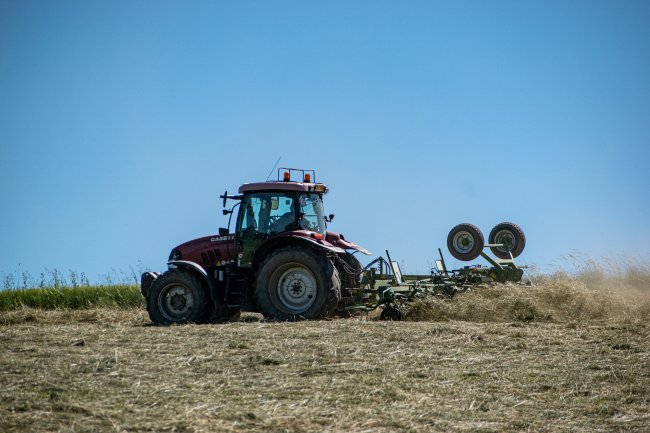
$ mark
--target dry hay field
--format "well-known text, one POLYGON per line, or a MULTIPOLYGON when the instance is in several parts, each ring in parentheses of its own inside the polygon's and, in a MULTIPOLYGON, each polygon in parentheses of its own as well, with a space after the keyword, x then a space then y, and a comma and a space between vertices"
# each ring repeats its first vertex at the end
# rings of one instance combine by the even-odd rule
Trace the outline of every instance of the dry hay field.
POLYGON ((496 286, 462 294, 451 300, 431 299, 413 304, 403 322, 379 322, 372 315, 327 321, 294 323, 263 322, 257 315, 247 315, 239 322, 217 325, 151 327, 143 310, 110 308, 48 311, 24 308, 0 313, 0 432, 367 432, 398 432, 463 431, 471 432, 546 431, 650 431, 650 272, 614 276, 596 275, 539 277, 531 287, 496 286))

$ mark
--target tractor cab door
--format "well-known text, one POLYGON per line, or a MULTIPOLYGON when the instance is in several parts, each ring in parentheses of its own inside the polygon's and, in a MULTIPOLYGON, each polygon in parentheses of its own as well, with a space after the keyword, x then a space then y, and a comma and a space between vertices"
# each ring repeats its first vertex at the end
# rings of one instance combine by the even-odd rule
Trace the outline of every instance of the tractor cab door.
POLYGON ((296 224, 298 213, 294 195, 281 192, 270 192, 268 193, 260 193, 246 194, 242 201, 237 219, 236 238, 237 255, 240 267, 250 267, 256 250, 262 243, 272 235, 297 228, 296 224))

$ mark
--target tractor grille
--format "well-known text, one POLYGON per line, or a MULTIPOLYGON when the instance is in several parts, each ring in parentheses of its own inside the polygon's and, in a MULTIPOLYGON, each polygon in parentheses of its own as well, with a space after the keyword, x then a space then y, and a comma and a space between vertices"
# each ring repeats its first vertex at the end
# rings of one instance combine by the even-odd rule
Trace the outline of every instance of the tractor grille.
POLYGON ((221 259, 222 255, 220 250, 215 249, 213 250, 208 250, 207 252, 201 253, 201 257, 204 267, 210 267, 218 264, 221 259))

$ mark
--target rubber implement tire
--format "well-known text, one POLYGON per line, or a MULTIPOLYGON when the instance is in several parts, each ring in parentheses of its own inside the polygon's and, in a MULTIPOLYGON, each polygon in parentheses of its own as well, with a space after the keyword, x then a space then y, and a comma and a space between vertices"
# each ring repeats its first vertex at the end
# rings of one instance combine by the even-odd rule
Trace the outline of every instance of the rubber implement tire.
POLYGON ((165 325, 189 323, 201 323, 205 321, 210 310, 207 298, 206 283, 198 276, 183 269, 173 269, 164 273, 154 281, 149 289, 147 299, 147 311, 152 322, 158 325, 165 325))
POLYGON ((385 307, 382 311, 380 315, 380 320, 389 321, 400 321, 402 318, 402 314, 401 310, 395 307, 385 307))
POLYGON ((319 254, 310 250, 292 247, 275 250, 262 262, 257 273, 255 295, 258 307, 265 317, 284 321, 317 320, 332 315, 341 297, 340 290, 341 282, 337 271, 330 259, 323 254, 319 254))
POLYGON ((510 259, 509 251, 512 255, 513 258, 518 257, 524 250, 526 242, 525 236, 523 230, 516 224, 509 222, 503 222, 496 225, 490 232, 488 239, 490 244, 504 244, 504 247, 491 247, 491 252, 497 257, 503 259, 510 259))
POLYGON ((449 232, 447 240, 447 246, 452 256, 459 260, 466 261, 470 261, 476 259, 484 249, 484 237, 479 228, 471 224, 464 223, 456 226, 449 232))

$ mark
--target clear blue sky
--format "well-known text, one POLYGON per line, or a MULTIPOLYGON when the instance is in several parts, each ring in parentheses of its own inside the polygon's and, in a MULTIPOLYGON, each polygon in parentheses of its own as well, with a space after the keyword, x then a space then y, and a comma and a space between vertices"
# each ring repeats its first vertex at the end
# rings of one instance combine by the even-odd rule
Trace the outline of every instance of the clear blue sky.
POLYGON ((183 241, 217 232, 225 223, 218 194, 249 181, 264 180, 279 155, 282 165, 313 168, 330 187, 325 210, 337 214, 331 228, 378 254, 388 247, 408 272, 426 272, 452 225, 471 221, 487 232, 498 222, 510 220, 522 226, 529 242, 520 262, 545 267, 576 249, 592 257, 650 256, 650 1, 282 1, 0 1, 0 275, 25 270, 37 274, 46 268, 83 271, 91 277, 142 263, 145 268, 163 271, 170 248, 183 241))

